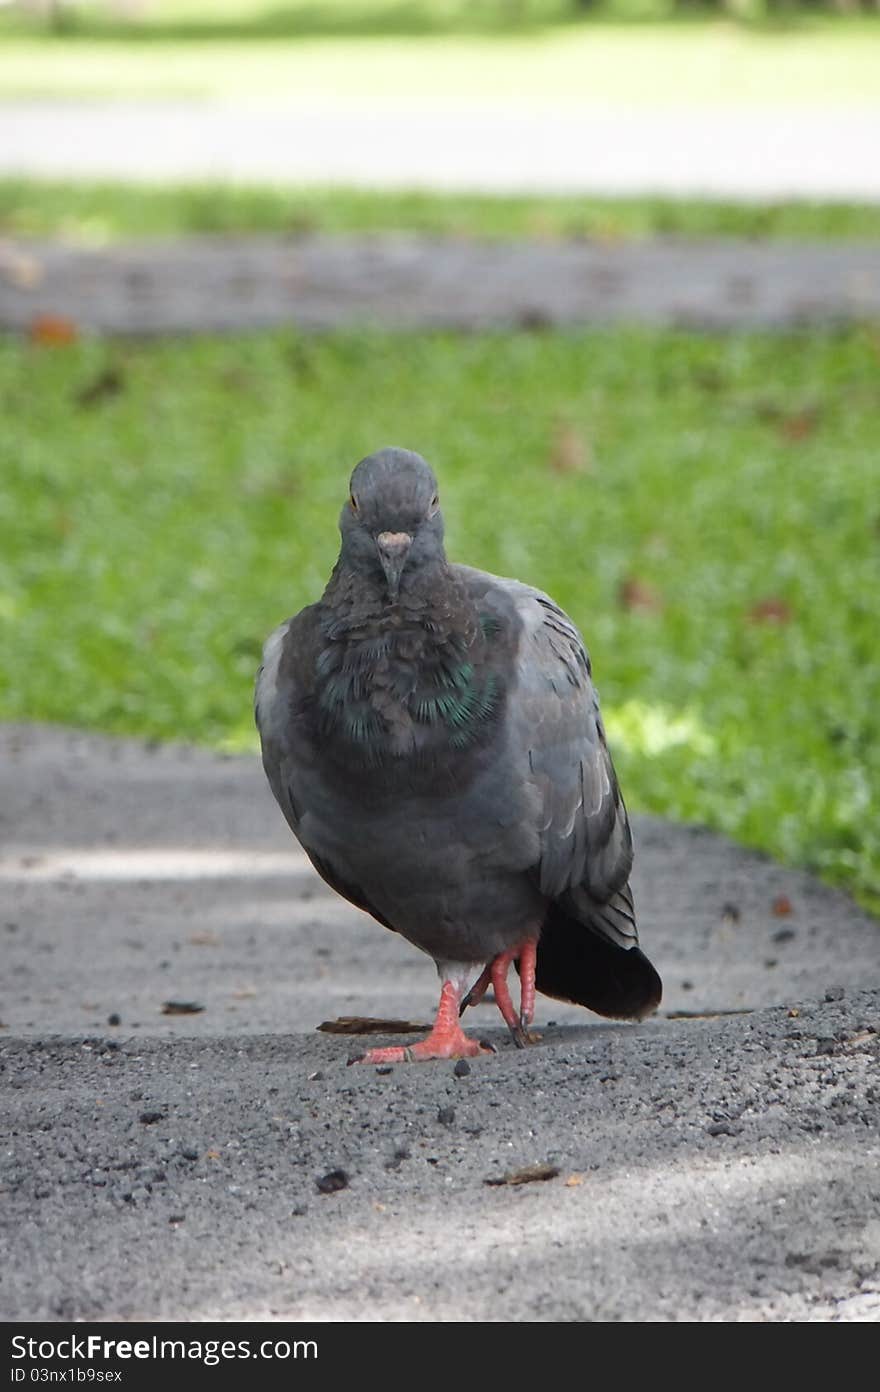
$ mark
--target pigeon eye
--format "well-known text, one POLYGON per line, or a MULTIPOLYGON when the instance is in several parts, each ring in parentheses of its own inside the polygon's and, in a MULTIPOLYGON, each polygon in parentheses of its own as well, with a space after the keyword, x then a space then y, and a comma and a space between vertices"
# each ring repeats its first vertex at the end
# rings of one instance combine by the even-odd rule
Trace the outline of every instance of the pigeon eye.
POLYGON ((439 496, 436 492, 432 497, 431 504, 431 508, 432 510, 436 509, 439 505, 439 496))
POLYGON ((354 512, 358 512, 358 504, 356 498, 352 492, 349 499, 351 508, 354 512))

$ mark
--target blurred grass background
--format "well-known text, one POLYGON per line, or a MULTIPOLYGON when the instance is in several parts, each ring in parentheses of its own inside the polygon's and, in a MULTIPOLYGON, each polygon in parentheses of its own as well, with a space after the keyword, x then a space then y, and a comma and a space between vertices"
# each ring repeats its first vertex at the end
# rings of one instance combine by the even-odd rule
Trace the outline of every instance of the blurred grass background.
MULTIPOLYGON (((164 342, 0 340, 0 717, 51 721, 232 749, 255 748, 249 704, 261 641, 275 623, 320 593, 336 552, 335 520, 355 460, 386 442, 420 449, 440 471, 452 557, 540 584, 573 613, 588 640, 627 800, 632 807, 706 823, 845 886, 880 911, 880 843, 875 804, 880 768, 878 681, 880 327, 746 335, 623 330, 481 334, 259 333, 164 342)), ((76 4, 26 0, 0 6, 0 98, 249 100, 355 109, 659 107, 793 107, 875 106, 880 89, 880 15, 852 0, 827 5, 751 0, 697 6, 658 0, 354 0, 108 0, 76 4)), ((794 203, 761 206, 655 199, 487 197, 363 191, 45 183, 0 179, 0 236, 59 236, 97 245, 131 236, 402 231, 451 236, 625 239, 652 235, 877 238, 880 207, 794 203)))
POLYGON ((162 96, 272 99, 310 107, 328 100, 385 109, 508 102, 518 108, 599 104, 642 106, 854 105, 877 99, 880 15, 849 0, 840 0, 852 13, 831 16, 823 7, 765 6, 762 0, 731 0, 730 7, 676 8, 665 0, 623 0, 589 9, 571 0, 330 0, 282 4, 268 0, 139 0, 74 4, 27 1, 0 6, 0 94, 19 97, 162 96))
POLYGON ((656 236, 821 239, 872 239, 880 236, 880 204, 802 202, 746 203, 654 197, 610 198, 573 195, 543 197, 362 190, 215 185, 157 186, 84 181, 76 183, 0 178, 0 236, 56 237, 80 244, 100 246, 127 238, 260 233, 286 235, 394 232, 491 240, 522 237, 541 240, 584 238, 610 244, 656 236))
POLYGON ((4 463, 0 488, 0 610, 5 652, 0 708, 6 719, 49 720, 236 749, 256 747, 249 704, 261 641, 275 623, 319 595, 336 555, 336 520, 356 458, 387 442, 417 447, 440 471, 452 557, 533 582, 551 592, 580 623, 590 646, 623 785, 632 806, 702 821, 855 889, 867 903, 880 903, 880 837, 870 809, 880 773, 877 624, 880 527, 875 461, 880 425, 880 335, 866 328, 835 332, 719 336, 640 331, 474 335, 347 333, 305 338, 291 332, 152 343, 0 346, 0 433, 4 463))

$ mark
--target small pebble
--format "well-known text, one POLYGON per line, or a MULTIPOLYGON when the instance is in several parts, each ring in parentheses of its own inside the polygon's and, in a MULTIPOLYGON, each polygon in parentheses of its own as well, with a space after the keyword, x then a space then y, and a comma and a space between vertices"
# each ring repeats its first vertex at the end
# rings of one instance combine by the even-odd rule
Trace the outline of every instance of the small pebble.
POLYGON ((196 1161, 199 1157, 199 1151, 194 1147, 190 1145, 184 1145, 179 1148, 179 1154, 181 1158, 187 1161, 196 1161))
POLYGON ((453 1071, 455 1077, 462 1078, 468 1076, 471 1072, 470 1065, 466 1059, 461 1059, 456 1062, 453 1071))
POLYGON ((121 1023, 121 1018, 119 1014, 114 1012, 107 1017, 107 1024, 112 1027, 118 1027, 121 1023))
POLYGON ((845 990, 842 986, 836 985, 828 988, 825 992, 824 998, 826 1002, 835 1002, 844 999, 845 995, 845 990))
POLYGON ((348 1187, 349 1183, 349 1176, 344 1170, 338 1169, 329 1172, 316 1180, 316 1186, 321 1194, 329 1194, 337 1192, 348 1187))
POLYGON ((390 1065, 381 1065, 376 1067, 376 1073, 380 1075, 387 1075, 392 1074, 394 1068, 390 1065))
POLYGON ((445 1125, 451 1125, 455 1119, 455 1111, 453 1107, 448 1106, 439 1108, 437 1115, 438 1122, 445 1125))
POLYGON ((139 1116, 139 1121, 145 1125, 151 1125, 164 1119, 166 1114, 162 1111, 158 1110, 148 1110, 143 1112, 139 1116))
POLYGON ((729 1121, 719 1121, 708 1124, 705 1129, 708 1134, 713 1137, 722 1135, 735 1136, 738 1134, 741 1128, 734 1123, 729 1121))

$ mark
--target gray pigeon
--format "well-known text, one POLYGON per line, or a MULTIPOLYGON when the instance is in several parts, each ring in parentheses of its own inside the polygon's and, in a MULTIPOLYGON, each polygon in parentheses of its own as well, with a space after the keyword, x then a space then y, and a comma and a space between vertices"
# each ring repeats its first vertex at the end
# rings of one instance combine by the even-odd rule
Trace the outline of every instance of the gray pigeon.
POLYGON ((661 980, 639 948, 629 876, 633 857, 630 827, 609 754, 586 650, 574 624, 548 596, 524 584, 446 561, 436 476, 419 454, 387 447, 358 463, 340 519, 341 550, 323 597, 271 633, 256 683, 255 708, 268 782, 294 834, 319 873, 337 892, 434 958, 443 985, 431 1035, 413 1046, 372 1049, 363 1058, 372 1063, 479 1055, 486 1047, 464 1034, 458 1017, 490 987, 517 1044, 527 1043, 536 990, 614 1018, 643 1018, 660 1004, 661 980), (521 1002, 516 1011, 506 982, 511 962, 519 970, 521 1002))

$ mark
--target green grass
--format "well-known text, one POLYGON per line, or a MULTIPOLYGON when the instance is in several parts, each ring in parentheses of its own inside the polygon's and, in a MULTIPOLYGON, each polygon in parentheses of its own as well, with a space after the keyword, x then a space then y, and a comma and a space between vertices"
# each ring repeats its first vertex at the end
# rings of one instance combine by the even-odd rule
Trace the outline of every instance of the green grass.
POLYGON ((75 184, 0 178, 0 235, 52 237, 99 245, 129 237, 157 237, 203 233, 367 233, 401 230, 429 235, 497 239, 523 237, 546 239, 581 237, 609 241, 664 235, 688 237, 733 236, 756 238, 880 238, 880 205, 804 203, 746 204, 653 198, 607 199, 577 196, 541 197, 478 196, 412 192, 386 193, 333 189, 250 188, 221 185, 155 187, 109 183, 75 184))
POLYGON ((0 342, 0 625, 3 653, 0 717, 50 721, 232 748, 252 748, 251 689, 261 641, 274 624, 320 593, 335 555, 337 514, 354 461, 385 442, 406 444, 424 451, 440 471, 451 556, 532 581, 553 593, 579 621, 589 643, 623 785, 631 806, 705 822, 788 860, 807 864, 880 906, 880 832, 870 804, 880 780, 880 679, 876 619, 880 561, 876 450, 880 426, 880 338, 868 328, 843 332, 711 337, 645 331, 471 336, 350 334, 308 338, 289 333, 134 345, 83 341, 61 349, 0 342))
MULTIPOLYGON (((218 11, 204 4, 188 21, 170 20, 167 6, 141 26, 121 25, 88 9, 78 33, 62 36, 33 32, 14 11, 0 9, 0 93, 8 97, 177 96, 276 99, 290 105, 405 110, 421 105, 434 110, 511 103, 519 108, 702 106, 874 105, 880 83, 880 21, 878 17, 793 19, 781 25, 749 27, 714 17, 683 23, 623 24, 602 19, 470 32, 466 23, 435 25, 433 31, 408 32, 399 22, 341 24, 342 5, 324 22, 321 5, 289 7, 232 0, 218 11), (307 25, 306 11, 318 21, 307 25)), ((364 12, 386 13, 389 8, 358 6, 364 12)))

